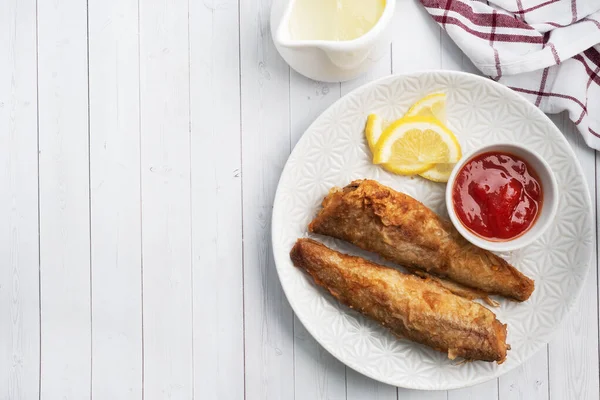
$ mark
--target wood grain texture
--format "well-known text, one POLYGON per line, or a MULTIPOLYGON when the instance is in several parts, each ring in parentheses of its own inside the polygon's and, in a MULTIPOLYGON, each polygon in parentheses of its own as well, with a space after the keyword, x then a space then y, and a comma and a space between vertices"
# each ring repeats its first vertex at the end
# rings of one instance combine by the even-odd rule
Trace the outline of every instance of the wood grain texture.
POLYGON ((492 379, 492 380, 485 382, 481 384, 462 389, 449 390, 447 400, 494 400, 498 399, 498 379, 492 379))
POLYGON ((88 101, 87 17, 86 4, 75 0, 57 2, 38 2, 39 174, 39 179, 41 322, 41 398, 82 399, 90 396, 91 354, 90 269, 88 101))
POLYGON ((303 76, 293 70, 290 70, 290 137, 292 149, 308 128, 325 110, 341 97, 341 90, 340 83, 331 83, 314 81, 303 76))
POLYGON ((549 398, 548 377, 548 346, 546 345, 522 365, 503 375, 498 378, 499 399, 538 400, 545 400, 549 398))
MULTIPOLYGON (((598 254, 594 258, 581 298, 549 346, 520 367, 497 379, 471 388, 448 391, 413 391, 381 384, 346 367, 315 342, 293 313, 282 291, 272 258, 270 230, 272 203, 282 167, 302 133, 329 105, 358 86, 388 74, 440 68, 478 73, 469 60, 415 0, 397 2, 392 51, 367 74, 351 82, 328 84, 311 81, 291 71, 274 49, 269 28, 270 1, 210 0, 189 2, 120 0, 58 1, 0 0, 0 222, 0 399, 189 399, 245 399, 510 400, 600 399, 598 360, 598 254)), ((552 117, 575 149, 598 211, 600 157, 585 145, 574 127, 563 114, 552 117)))
POLYGON ((159 399, 168 398, 185 399, 193 397, 193 339, 191 237, 190 122, 189 83, 188 14, 187 3, 164 1, 140 1, 140 67, 142 228, 143 296, 144 378, 144 399, 159 399))
POLYGON ((40 359, 39 336, 39 262, 38 235, 37 137, 36 6, 34 1, 9 0, 1 3, 0 20, 0 98, 0 199, 0 219, 2 223, 0 232, 0 398, 20 400, 39 398, 39 367, 40 359))
MULTIPOLYGON (((592 256, 592 262, 579 299, 565 320, 554 338, 549 345, 549 385, 550 399, 600 399, 599 389, 598 348, 598 320, 597 251, 592 256)), ((583 171, 589 188, 593 188, 595 184, 595 152, 586 146, 576 128, 568 119, 567 115, 563 113, 551 117, 564 134, 575 152, 583 171)), ((596 243, 596 238, 591 239, 596 243)), ((595 196, 591 200, 595 202, 595 196)))
POLYGON ((194 391, 196 398, 217 399, 243 399, 244 390, 242 224, 241 205, 240 113, 238 19, 237 2, 219 0, 190 3, 189 27, 190 33, 190 73, 191 109, 192 225, 194 341, 194 391))
POLYGON ((398 388, 398 400, 448 400, 448 391, 423 391, 406 389, 402 388, 398 388))
POLYGON ((380 382, 367 377, 355 371, 348 367, 346 367, 347 400, 361 400, 365 399, 376 400, 397 400, 397 388, 380 382))
POLYGON ((270 1, 240 1, 242 135, 243 203, 244 240, 245 358, 246 400, 292 399, 294 395, 293 313, 286 299, 277 276, 273 260, 270 231, 272 207, 276 186, 290 149, 289 68, 279 56, 272 43, 269 24, 270 1))
POLYGON ((394 23, 392 24, 394 40, 392 46, 393 65, 392 70, 394 74, 413 72, 424 69, 439 69, 441 65, 441 47, 440 43, 441 31, 439 27, 420 4, 418 0, 405 0, 397 3, 394 23))
POLYGON ((142 399, 142 331, 140 161, 139 91, 138 4, 137 0, 89 0, 90 159, 91 204, 92 304, 92 397, 103 399, 142 399))
POLYGON ((471 61, 453 41, 445 31, 441 29, 440 36, 441 58, 441 67, 444 69, 462 71, 479 75, 483 74, 475 67, 471 61))
POLYGON ((345 400, 347 398, 346 391, 346 367, 319 344, 315 340, 295 316, 294 325, 294 345, 295 399, 304 399, 308 400, 317 399, 345 400))

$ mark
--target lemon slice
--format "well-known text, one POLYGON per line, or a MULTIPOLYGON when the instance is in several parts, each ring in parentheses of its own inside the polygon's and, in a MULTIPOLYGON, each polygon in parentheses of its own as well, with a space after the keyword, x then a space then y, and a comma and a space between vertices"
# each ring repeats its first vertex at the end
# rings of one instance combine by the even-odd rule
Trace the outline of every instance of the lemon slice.
POLYGON ((365 135, 370 149, 373 154, 374 152, 375 146, 381 135, 383 131, 383 120, 379 115, 375 114, 370 114, 367 119, 365 130, 365 135))
POLYGON ((405 115, 405 117, 415 117, 413 116, 432 117, 445 124, 446 122, 446 93, 434 93, 424 97, 418 101, 409 109, 405 115))
POLYGON ((419 174, 433 168, 435 164, 457 162, 461 156, 460 144, 452 132, 436 119, 432 117, 406 117, 398 120, 385 129, 375 147, 373 163, 382 164, 384 168, 392 172, 404 175, 419 174))
POLYGON ((443 182, 443 183, 447 182, 454 167, 456 163, 439 163, 441 164, 436 164, 430 169, 418 174, 422 177, 435 182, 443 182))

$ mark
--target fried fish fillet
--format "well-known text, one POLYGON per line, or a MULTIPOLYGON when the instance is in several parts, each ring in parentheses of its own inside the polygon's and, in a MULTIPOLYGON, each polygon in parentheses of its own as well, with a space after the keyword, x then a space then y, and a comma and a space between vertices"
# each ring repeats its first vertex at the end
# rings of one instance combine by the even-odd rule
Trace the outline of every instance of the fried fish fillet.
POLYGON ((481 249, 466 241, 449 222, 441 218, 420 202, 405 194, 397 192, 372 180, 358 180, 343 188, 333 188, 323 201, 323 208, 309 226, 311 232, 326 235, 345 240, 363 249, 377 253, 387 259, 413 270, 418 269, 491 294, 498 294, 521 301, 528 299, 534 289, 534 282, 501 258, 486 250, 481 249))
POLYGON ((436 276, 421 270, 414 269, 409 272, 435 283, 454 294, 460 296, 469 300, 480 299, 490 306, 497 307, 501 304, 489 297, 488 293, 481 290, 471 288, 457 283, 449 279, 436 276))
POLYGON ((449 358, 463 357, 468 360, 496 361, 502 363, 510 346, 506 344, 506 326, 497 320, 494 313, 479 304, 455 295, 426 278, 400 272, 394 269, 377 265, 359 257, 344 255, 310 239, 299 239, 289 254, 295 266, 309 273, 317 284, 325 288, 340 302, 357 310, 385 326, 398 336, 424 344, 443 352, 447 352, 449 358))

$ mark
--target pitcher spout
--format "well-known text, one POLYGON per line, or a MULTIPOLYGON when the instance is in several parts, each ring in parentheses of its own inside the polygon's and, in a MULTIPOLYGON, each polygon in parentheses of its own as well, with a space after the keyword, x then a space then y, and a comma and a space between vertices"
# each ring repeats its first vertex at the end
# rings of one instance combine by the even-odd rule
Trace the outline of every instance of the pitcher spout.
POLYGON ((365 71, 389 50, 390 37, 388 28, 394 13, 395 0, 287 0, 286 6, 279 9, 278 22, 270 24, 276 29, 271 33, 277 49, 290 66, 303 75, 320 81, 337 82, 352 79, 365 71), (363 14, 371 16, 365 25, 363 14), (357 19, 358 14, 361 18, 357 19))

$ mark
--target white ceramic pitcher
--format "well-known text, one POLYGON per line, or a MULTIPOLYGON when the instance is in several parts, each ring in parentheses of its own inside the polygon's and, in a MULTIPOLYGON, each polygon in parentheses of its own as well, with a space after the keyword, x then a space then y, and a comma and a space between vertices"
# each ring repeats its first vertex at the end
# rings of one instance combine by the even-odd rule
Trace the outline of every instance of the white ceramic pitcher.
POLYGON ((308 40, 295 40, 291 38, 289 26, 290 17, 296 0, 274 0, 271 12, 271 30, 277 50, 288 64, 299 73, 312 79, 327 82, 340 82, 353 79, 365 72, 388 52, 391 39, 389 28, 394 12, 396 0, 387 0, 383 13, 377 23, 364 35, 348 41, 308 40))

